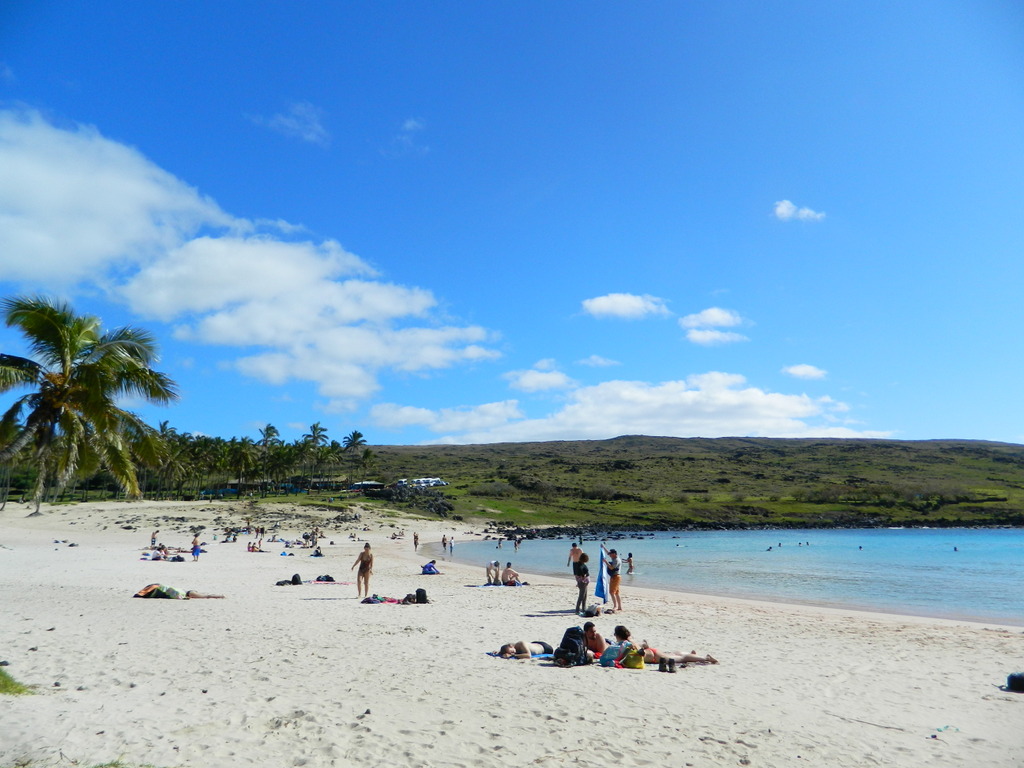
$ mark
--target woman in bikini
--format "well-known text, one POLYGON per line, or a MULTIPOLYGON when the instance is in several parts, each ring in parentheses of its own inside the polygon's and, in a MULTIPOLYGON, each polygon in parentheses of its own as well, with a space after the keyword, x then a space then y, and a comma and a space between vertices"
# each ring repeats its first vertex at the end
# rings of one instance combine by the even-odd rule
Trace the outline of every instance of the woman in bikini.
POLYGON ((362 551, 357 557, 353 565, 351 570, 359 567, 357 574, 357 597, 369 597, 369 583, 373 565, 373 557, 370 544, 366 543, 362 551))

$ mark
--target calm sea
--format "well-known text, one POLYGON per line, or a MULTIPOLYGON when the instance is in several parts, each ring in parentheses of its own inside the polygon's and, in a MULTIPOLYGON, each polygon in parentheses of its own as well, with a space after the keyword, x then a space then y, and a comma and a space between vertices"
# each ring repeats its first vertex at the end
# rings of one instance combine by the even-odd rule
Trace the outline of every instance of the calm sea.
MULTIPOLYGON (((636 573, 623 576, 624 596, 630 585, 792 603, 846 607, 876 611, 1017 625, 1024 626, 1024 529, 869 529, 865 530, 818 530, 647 533, 608 541, 607 546, 618 549, 621 557, 632 552, 636 573)), ((566 563, 570 540, 526 540, 517 553, 507 541, 499 551, 491 541, 455 541, 454 561, 482 565, 488 559, 510 561, 521 572, 572 577, 566 563)), ((593 561, 599 552, 598 542, 585 541, 583 547, 593 561)), ((431 545, 420 550, 440 557, 440 545, 431 545)))

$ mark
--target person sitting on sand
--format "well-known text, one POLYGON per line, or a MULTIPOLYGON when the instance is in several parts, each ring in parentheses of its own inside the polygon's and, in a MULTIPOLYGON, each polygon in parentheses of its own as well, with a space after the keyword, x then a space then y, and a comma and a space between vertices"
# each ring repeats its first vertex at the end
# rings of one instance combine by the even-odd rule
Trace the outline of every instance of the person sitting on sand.
POLYGON ((486 568, 486 575, 487 585, 501 585, 500 575, 501 571, 499 561, 488 561, 486 568))
POLYGON ((507 586, 518 586, 520 574, 512 569, 511 562, 507 562, 506 567, 503 571, 501 577, 501 583, 507 586))
POLYGON ((597 632, 594 622, 586 622, 583 626, 585 639, 584 641, 588 651, 594 654, 595 658, 600 658, 609 645, 606 640, 601 634, 597 632))
POLYGON ((619 625, 614 628, 614 638, 615 642, 609 644, 601 655, 599 661, 600 665, 606 667, 620 667, 629 650, 635 646, 631 639, 631 633, 626 627, 619 625))
POLYGON ((503 658, 516 658, 523 659, 530 658, 534 656, 553 654, 553 647, 549 644, 543 641, 535 641, 531 642, 517 641, 518 642, 505 644, 498 650, 498 655, 503 658))
POLYGON ((422 575, 441 575, 441 572, 437 568, 435 559, 426 564, 421 567, 422 575))

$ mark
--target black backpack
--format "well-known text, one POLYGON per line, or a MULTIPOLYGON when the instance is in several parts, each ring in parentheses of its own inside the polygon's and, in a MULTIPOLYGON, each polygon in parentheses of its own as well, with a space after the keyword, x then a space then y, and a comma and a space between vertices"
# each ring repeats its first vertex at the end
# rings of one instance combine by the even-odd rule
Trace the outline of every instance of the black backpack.
POLYGON ((416 602, 420 604, 424 604, 429 603, 427 596, 426 590, 423 588, 418 588, 416 591, 416 602))
POLYGON ((578 666, 587 664, 587 657, 584 631, 578 625, 565 630, 560 645, 554 652, 553 656, 556 662, 564 666, 578 666))
POLYGON ((290 582, 294 585, 302 585, 302 580, 299 574, 295 573, 292 578, 290 582))

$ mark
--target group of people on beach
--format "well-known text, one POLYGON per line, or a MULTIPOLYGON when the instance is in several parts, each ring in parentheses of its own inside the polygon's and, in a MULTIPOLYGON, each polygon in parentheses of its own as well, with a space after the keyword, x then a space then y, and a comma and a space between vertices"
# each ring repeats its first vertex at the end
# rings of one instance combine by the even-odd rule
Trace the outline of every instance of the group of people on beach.
MULTIPOLYGON (((590 583, 589 556, 576 542, 572 542, 569 552, 567 563, 571 568, 576 581, 578 592, 575 611, 578 615, 583 615, 587 610, 587 601, 590 583)), ((612 608, 609 613, 622 611, 621 594, 620 595, 622 561, 619 557, 617 550, 613 548, 606 551, 602 544, 601 549, 601 561, 608 574, 607 596, 612 602, 612 608)), ((633 573, 632 553, 628 553, 628 572, 633 573)))
MULTIPOLYGON (((641 668, 647 664, 659 664, 659 671, 675 672, 677 668, 693 664, 717 664, 718 660, 709 654, 701 656, 694 651, 687 653, 676 651, 660 651, 644 641, 637 643, 632 639, 630 631, 623 625, 615 626, 612 639, 604 638, 597 630, 594 622, 586 622, 583 626, 584 641, 586 649, 586 660, 588 664, 596 663, 604 667, 627 668, 641 668)), ((529 659, 533 657, 554 655, 554 648, 545 641, 518 641, 503 644, 496 654, 503 658, 529 659)))
POLYGON ((162 543, 158 543, 159 530, 153 530, 150 539, 150 545, 142 557, 151 561, 170 560, 185 560, 181 555, 189 552, 192 556, 193 562, 197 562, 202 551, 205 542, 200 542, 199 533, 195 532, 188 549, 180 547, 169 548, 162 543))
POLYGON ((505 568, 501 569, 500 562, 496 560, 488 561, 485 569, 486 585, 491 586, 521 586, 523 583, 520 578, 520 574, 512 568, 512 562, 506 562, 505 568))

